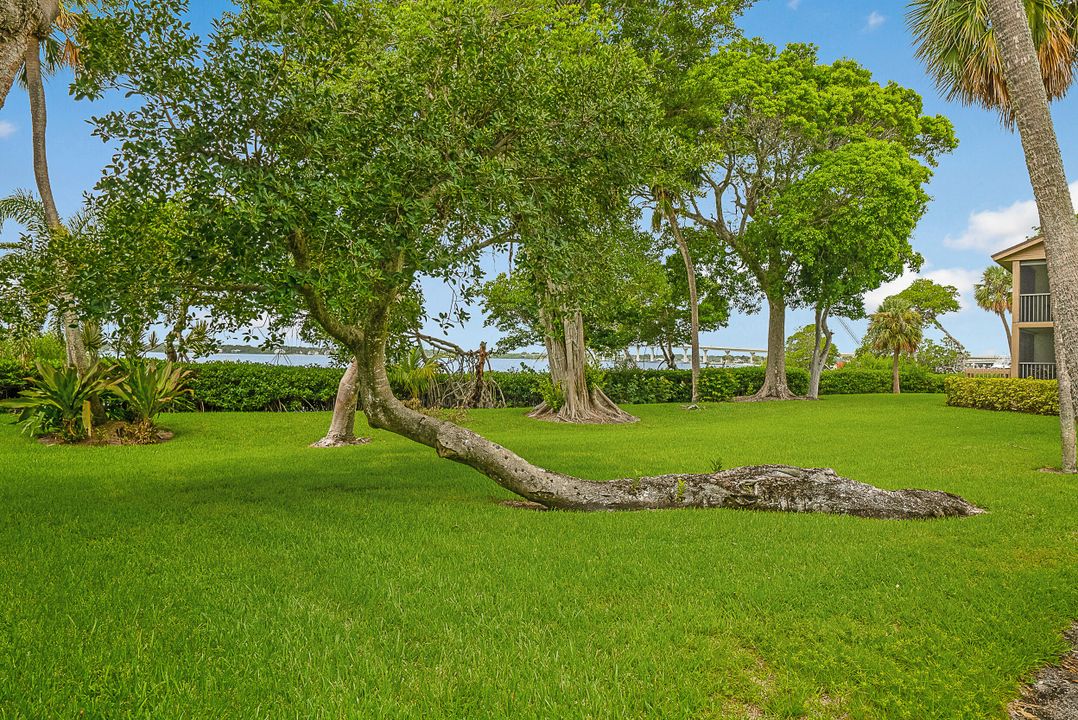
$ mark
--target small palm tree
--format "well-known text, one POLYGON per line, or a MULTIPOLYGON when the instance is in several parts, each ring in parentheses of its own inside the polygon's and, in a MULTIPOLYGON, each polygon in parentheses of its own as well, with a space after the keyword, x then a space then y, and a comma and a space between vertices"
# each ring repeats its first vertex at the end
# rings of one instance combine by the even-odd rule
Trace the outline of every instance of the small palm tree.
POLYGON ((891 354, 893 358, 893 393, 897 394, 901 393, 900 376, 900 359, 903 354, 910 356, 915 354, 923 338, 923 317, 907 304, 899 301, 892 301, 881 306, 878 312, 871 316, 867 339, 875 352, 891 354))
POLYGON ((984 270, 981 282, 975 285, 975 300, 980 308, 988 312, 995 313, 1001 320, 1007 337, 1007 347, 1011 348, 1011 324, 1008 317, 1012 310, 1013 277, 1011 271, 1001 266, 992 266, 984 270))
MULTIPOLYGON (((1013 123, 1010 98, 1004 78, 998 35, 989 20, 988 0, 914 0, 909 4, 908 23, 915 37, 916 53, 948 99, 998 110, 1008 125, 1013 123)), ((1075 58, 1078 51, 1078 4, 1056 0, 1024 0, 1045 87, 1049 99, 1062 98, 1072 83, 1075 58)))

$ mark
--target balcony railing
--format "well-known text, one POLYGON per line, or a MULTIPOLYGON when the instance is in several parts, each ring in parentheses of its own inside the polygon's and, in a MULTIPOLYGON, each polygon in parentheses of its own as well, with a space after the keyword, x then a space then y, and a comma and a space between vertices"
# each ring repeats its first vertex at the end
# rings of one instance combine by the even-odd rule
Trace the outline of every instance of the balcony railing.
POLYGON ((1051 303, 1051 297, 1049 293, 1039 293, 1037 294, 1024 294, 1020 296, 1020 311, 1019 322, 1053 322, 1051 303))
POLYGON ((1055 363, 1031 363, 1019 362, 1019 377, 1046 380, 1053 380, 1057 379, 1055 363))

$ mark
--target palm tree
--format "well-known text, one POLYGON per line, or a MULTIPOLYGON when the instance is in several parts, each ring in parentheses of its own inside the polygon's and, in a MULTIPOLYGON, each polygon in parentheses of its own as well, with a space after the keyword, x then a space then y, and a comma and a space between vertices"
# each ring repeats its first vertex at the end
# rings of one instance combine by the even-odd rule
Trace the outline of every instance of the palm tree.
POLYGON ((4 0, 0 5, 0 109, 4 105, 8 92, 24 67, 26 56, 35 42, 39 44, 47 69, 66 65, 74 65, 76 61, 77 47, 73 41, 72 36, 76 16, 54 0, 4 0))
POLYGON ((900 361, 903 354, 910 356, 915 354, 923 338, 923 317, 907 303, 898 301, 883 304, 878 311, 870 317, 867 339, 873 351, 893 355, 893 393, 897 394, 901 393, 900 374, 900 361))
POLYGON ((1066 350, 1078 346, 1078 225, 1048 104, 1050 98, 1060 97, 1072 84, 1078 34, 1078 3, 1054 0, 912 0, 909 22, 917 38, 917 54, 925 61, 941 89, 950 96, 998 110, 1005 123, 1018 126, 1041 221, 1056 318, 1056 357, 1060 388, 1060 416, 1064 472, 1078 472, 1073 398, 1070 377, 1078 377, 1078 353, 1066 350))
MULTIPOLYGON (((909 6, 908 23, 915 36, 916 54, 925 64, 937 85, 947 98, 999 111, 1007 125, 1014 123, 1010 97, 1004 77, 999 37, 989 18, 989 0, 913 0, 909 6)), ((1056 0, 1024 0, 1044 87, 1050 99, 1060 98, 1067 92, 1073 80, 1074 61, 1078 50, 1078 4, 1056 0)))
POLYGON ((1008 316, 1012 310, 1013 278, 1011 271, 1001 266, 992 266, 985 269, 981 282, 975 285, 974 298, 980 308, 988 312, 994 313, 1000 318, 1004 328, 1007 340, 1007 347, 1010 348, 1012 339, 1011 326, 1008 316))

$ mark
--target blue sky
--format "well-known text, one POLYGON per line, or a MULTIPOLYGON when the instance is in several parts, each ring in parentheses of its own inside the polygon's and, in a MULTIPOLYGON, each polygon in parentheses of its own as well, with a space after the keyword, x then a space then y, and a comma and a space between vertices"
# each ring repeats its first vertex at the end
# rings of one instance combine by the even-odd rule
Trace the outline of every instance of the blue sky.
MULTIPOLYGON (((779 45, 794 42, 815 42, 823 62, 849 56, 870 69, 879 82, 893 80, 922 94, 927 112, 944 114, 953 121, 961 144, 957 151, 943 158, 928 189, 934 200, 915 233, 914 244, 927 260, 919 275, 958 286, 963 295, 964 311, 943 318, 945 326, 976 354, 1005 354, 1005 341, 998 319, 974 307, 971 288, 994 250, 1022 240, 1039 223, 1018 137, 1001 127, 993 113, 944 101, 915 59, 904 18, 905 2, 833 0, 761 0, 744 15, 741 24, 746 33, 779 45)), ((92 188, 111 156, 111 150, 90 134, 89 117, 107 111, 115 99, 98 103, 76 102, 66 93, 69 78, 56 77, 48 85, 50 163, 55 194, 62 213, 73 213, 81 204, 82 194, 92 188)), ((26 99, 15 87, 0 114, 0 194, 33 186, 26 99)), ((766 315, 734 317, 728 328, 702 338, 705 345, 763 348, 766 344, 766 315)), ((1078 101, 1073 96, 1054 105, 1055 121, 1070 179, 1078 179, 1078 138, 1074 131, 1078 117, 1078 101)), ((481 339, 496 340, 497 334, 477 320, 450 334, 457 341, 473 347, 481 339)), ((224 3, 191 0, 198 27, 224 3)), ((447 304, 450 296, 444 289, 430 284, 427 297, 432 306, 447 304)), ((869 296, 870 304, 908 284, 913 277, 907 277, 869 296)), ((790 313, 789 331, 811 320, 806 313, 790 313)), ((840 331, 835 339, 841 350, 852 350, 852 340, 840 331)), ((6 227, 3 234, 10 237, 15 228, 6 227)), ((854 325, 859 334, 864 323, 854 325)))

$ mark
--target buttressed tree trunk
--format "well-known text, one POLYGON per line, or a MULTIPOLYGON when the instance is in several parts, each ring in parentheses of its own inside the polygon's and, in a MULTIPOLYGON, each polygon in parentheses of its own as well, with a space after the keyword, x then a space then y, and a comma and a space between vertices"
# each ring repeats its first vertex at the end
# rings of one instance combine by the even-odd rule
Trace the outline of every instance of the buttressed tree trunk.
MULTIPOLYGON (((1078 348, 1078 226, 1038 59, 1023 0, 988 0, 989 17, 998 39, 1005 80, 1021 140, 1038 210, 1045 247, 1055 321, 1057 368, 1065 368, 1067 381, 1060 375, 1061 410, 1065 404, 1073 405, 1073 385, 1069 380, 1078 377, 1078 352, 1068 350, 1078 348), (1068 404, 1063 400, 1068 384, 1072 387, 1068 404)), ((1065 454, 1063 465, 1068 466, 1067 450, 1074 442, 1075 427, 1073 421, 1068 422, 1061 411, 1061 435, 1065 454)))
POLYGON ((355 435, 355 424, 359 395, 357 363, 354 358, 345 371, 339 384, 335 399, 332 418, 328 432, 322 439, 312 444, 312 447, 337 447, 370 443, 370 438, 363 437, 359 438, 355 435))
POLYGON ((838 476, 833 470, 771 465, 737 468, 712 474, 659 476, 596 482, 558 473, 533 465, 511 451, 470 430, 408 408, 393 395, 386 373, 385 346, 389 305, 374 309, 362 328, 344 326, 328 315, 325 306, 309 288, 302 289, 315 316, 337 339, 347 343, 355 353, 361 401, 371 426, 385 429, 437 450, 438 456, 470 466, 517 495, 552 508, 572 510, 632 510, 701 507, 850 514, 864 517, 903 519, 977 515, 983 511, 959 497, 945 492, 918 490, 888 491, 838 476))
POLYGON ((47 37, 59 12, 58 0, 0 0, 0 109, 4 106, 8 94, 20 69, 23 65, 25 56, 32 42, 39 38, 47 37))
POLYGON ((786 371, 785 340, 786 305, 784 298, 768 296, 767 300, 769 311, 767 361, 764 381, 762 387, 753 395, 738 399, 750 401, 795 399, 797 397, 789 390, 786 371))
POLYGON ((547 328, 545 342, 551 381, 561 390, 562 404, 557 409, 544 402, 527 415, 532 418, 560 422, 586 424, 613 424, 634 422, 638 419, 620 409, 601 389, 587 382, 587 361, 582 314, 578 311, 568 311, 561 317, 561 333, 555 332, 551 321, 544 317, 547 328))

